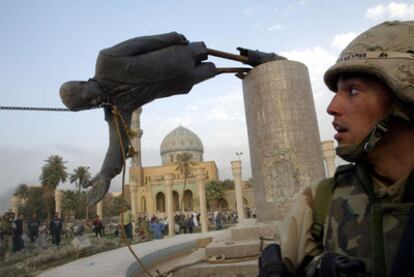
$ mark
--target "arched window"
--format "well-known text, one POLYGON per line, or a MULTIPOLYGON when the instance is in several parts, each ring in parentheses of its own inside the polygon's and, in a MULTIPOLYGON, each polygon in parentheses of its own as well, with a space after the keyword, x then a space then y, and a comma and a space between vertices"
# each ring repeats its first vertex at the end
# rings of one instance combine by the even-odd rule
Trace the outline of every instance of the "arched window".
POLYGON ((193 195, 191 190, 186 190, 183 197, 184 197, 183 201, 184 207, 184 211, 192 211, 193 209, 193 195))
POLYGON ((161 212, 165 212, 165 197, 164 193, 160 192, 158 192, 156 196, 156 207, 157 211, 161 212))
POLYGON ((173 211, 177 211, 180 210, 179 195, 176 191, 173 191, 173 211))
POLYGON ((229 205, 226 199, 222 198, 221 198, 217 201, 218 205, 218 209, 221 211, 227 211, 229 209, 229 205))
POLYGON ((141 199, 141 211, 145 213, 146 212, 147 212, 146 204, 146 200, 145 196, 142 196, 141 199))

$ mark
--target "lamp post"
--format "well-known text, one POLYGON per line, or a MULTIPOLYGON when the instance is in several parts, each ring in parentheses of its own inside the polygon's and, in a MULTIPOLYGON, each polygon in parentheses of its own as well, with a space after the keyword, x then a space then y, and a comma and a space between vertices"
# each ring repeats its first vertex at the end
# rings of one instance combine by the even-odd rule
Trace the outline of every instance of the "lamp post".
POLYGON ((241 156, 243 155, 243 152, 236 152, 237 160, 241 160, 241 156))

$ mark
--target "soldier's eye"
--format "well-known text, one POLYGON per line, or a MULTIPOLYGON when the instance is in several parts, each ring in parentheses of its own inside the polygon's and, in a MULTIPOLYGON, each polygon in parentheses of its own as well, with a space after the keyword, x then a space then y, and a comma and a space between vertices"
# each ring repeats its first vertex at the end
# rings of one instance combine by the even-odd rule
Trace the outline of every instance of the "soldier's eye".
POLYGON ((360 91, 356 88, 355 87, 351 87, 349 93, 351 96, 357 95, 359 92, 360 91))

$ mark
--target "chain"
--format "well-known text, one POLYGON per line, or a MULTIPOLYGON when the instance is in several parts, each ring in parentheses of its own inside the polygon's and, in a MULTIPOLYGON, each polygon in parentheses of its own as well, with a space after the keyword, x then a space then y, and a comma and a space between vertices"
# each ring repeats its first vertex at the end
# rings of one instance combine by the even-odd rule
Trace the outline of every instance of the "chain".
MULTIPOLYGON (((72 110, 66 108, 48 107, 32 107, 12 106, 0 106, 0 110, 6 110, 25 111, 32 111, 59 112, 71 112, 72 110)), ((99 109, 100 108, 104 106, 102 105, 98 105, 100 106, 93 106, 85 110, 99 109)))

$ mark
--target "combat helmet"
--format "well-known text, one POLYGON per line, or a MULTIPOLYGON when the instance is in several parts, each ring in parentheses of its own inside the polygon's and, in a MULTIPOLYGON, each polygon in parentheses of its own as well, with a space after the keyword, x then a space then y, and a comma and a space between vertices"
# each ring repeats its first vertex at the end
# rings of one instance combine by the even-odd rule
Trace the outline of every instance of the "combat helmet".
POLYGON ((345 73, 358 73, 371 75, 383 81, 392 91, 395 95, 396 99, 389 111, 377 124, 367 137, 357 145, 342 147, 336 149, 338 155, 348 161, 354 162, 358 160, 367 152, 371 151, 375 145, 388 130, 390 121, 396 118, 411 122, 412 127, 414 124, 413 112, 414 108, 414 21, 393 21, 391 22, 385 22, 374 27, 356 37, 342 52, 336 63, 328 69, 324 76, 324 80, 329 89, 336 92, 337 88, 337 82, 340 75, 345 73))

